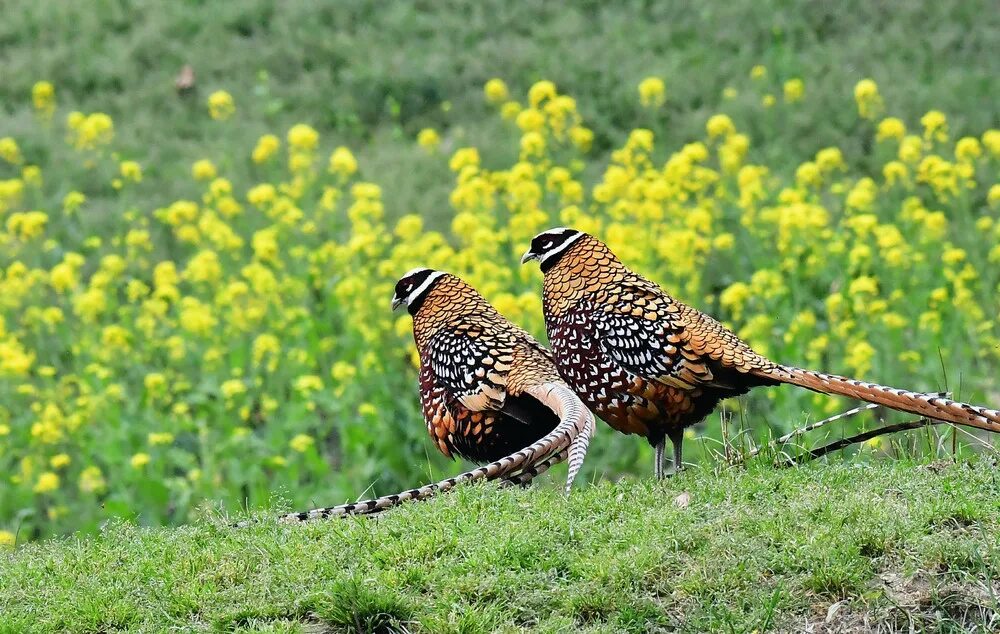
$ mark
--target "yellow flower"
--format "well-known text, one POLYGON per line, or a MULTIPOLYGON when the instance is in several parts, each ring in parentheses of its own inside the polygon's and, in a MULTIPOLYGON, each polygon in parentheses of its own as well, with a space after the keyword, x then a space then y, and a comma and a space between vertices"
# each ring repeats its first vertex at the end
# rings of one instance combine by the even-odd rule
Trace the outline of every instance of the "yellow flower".
POLYGON ((227 119, 233 115, 235 111, 235 105, 232 96, 227 92, 223 90, 219 90, 212 93, 208 99, 208 106, 210 115, 212 119, 222 121, 227 119))
POLYGON ((191 172, 194 179, 198 181, 207 181, 216 178, 217 174, 216 168, 210 160, 202 159, 195 162, 192 166, 191 172))
POLYGON ((147 391, 151 393, 158 393, 166 387, 167 381, 164 374, 157 372, 149 373, 144 377, 144 385, 147 391))
POLYGON ((876 140, 881 141, 889 139, 893 139, 902 140, 906 133, 906 126, 901 120, 895 117, 887 117, 878 123, 876 135, 876 140))
POLYGON ((13 165, 19 165, 24 161, 18 145, 14 139, 10 137, 0 138, 0 158, 13 165))
POLYGON ((142 181, 142 170, 140 164, 134 161, 123 161, 120 165, 120 173, 123 178, 137 183, 142 181))
POLYGON ((907 135, 901 140, 898 152, 898 158, 905 163, 916 163, 922 157, 923 144, 919 136, 911 135, 907 135))
POLYGON ((60 484, 60 480, 58 475, 52 472, 42 472, 39 476, 33 489, 34 493, 47 493, 56 490, 60 484))
POLYGON ((22 179, 26 185, 38 188, 42 186, 43 182, 41 170, 38 166, 32 165, 27 165, 22 168, 22 179))
POLYGON ((6 228, 8 232, 23 241, 27 241, 37 237, 43 234, 48 221, 48 217, 43 211, 16 212, 9 216, 6 223, 6 228))
POLYGON ((52 457, 49 462, 51 468, 55 469, 59 469, 65 467, 71 463, 71 458, 68 454, 64 453, 60 453, 52 457))
POLYGON ((120 325, 112 324, 107 326, 102 330, 101 337, 101 343, 107 349, 123 349, 127 350, 129 347, 129 331, 120 325))
POLYGON ((311 436, 304 434, 299 434, 292 438, 289 444, 292 449, 300 453, 303 453, 313 446, 314 440, 311 436))
POLYGON ((358 168, 357 162, 354 156, 346 146, 341 146, 336 148, 330 157, 329 164, 329 172, 345 177, 350 176, 356 172, 358 168))
POLYGON ((706 129, 709 139, 714 139, 718 137, 727 137, 735 133, 736 130, 731 118, 724 114, 716 114, 709 118, 706 124, 706 129))
POLYGON ((289 130, 287 134, 287 139, 291 148, 301 151, 313 151, 318 147, 319 137, 318 133, 315 129, 308 125, 299 123, 293 126, 289 130))
POLYGON ((77 150, 97 150, 100 146, 109 144, 114 138, 114 127, 113 120, 107 114, 98 112, 87 115, 75 111, 68 116, 68 124, 71 130, 70 141, 77 150))
POLYGON ((269 183, 265 183, 252 187, 247 193, 247 200, 256 207, 260 208, 274 201, 277 196, 277 191, 275 187, 269 183))
POLYGON ((148 453, 140 452, 133 455, 130 459, 130 464, 132 468, 136 469, 140 469, 146 466, 150 461, 150 457, 148 453))
POLYGON ((955 150, 955 156, 958 161, 963 162, 971 162, 978 158, 982 155, 982 148, 978 139, 971 137, 963 137, 956 143, 955 150))
POLYGON ((168 445, 174 442, 174 435, 168 432, 152 432, 147 435, 147 442, 152 446, 163 445, 168 445))
POLYGON ((657 107, 665 103, 665 85, 662 79, 658 77, 648 77, 639 82, 638 89, 641 104, 644 108, 657 107))
POLYGON ((229 379, 220 385, 220 390, 225 399, 230 399, 238 395, 245 393, 247 389, 245 382, 239 379, 229 379))
POLYGON ((785 82, 783 87, 784 99, 786 103, 794 103, 802 100, 804 93, 804 83, 802 79, 798 78, 793 78, 785 82))
POLYGON ((432 128, 424 128, 417 134, 417 143, 419 146, 432 153, 440 145, 441 139, 437 132, 432 128))
POLYGON ((53 85, 47 81, 39 81, 34 84, 32 90, 32 99, 34 108, 39 114, 45 118, 51 117, 55 109, 55 90, 53 85))
POLYGON ((735 282, 720 293, 719 298, 721 305, 726 309, 730 311, 735 319, 740 319, 745 305, 752 295, 750 287, 746 284, 742 282, 735 282))
POLYGON ((486 82, 484 86, 484 94, 487 101, 493 104, 498 104, 506 101, 509 97, 509 91, 504 81, 498 78, 493 78, 486 82))
POLYGON ((77 191, 71 191, 63 198, 63 209, 65 214, 70 215, 74 213, 83 205, 86 200, 86 196, 82 193, 77 191))
POLYGON ((501 107, 500 111, 502 119, 509 121, 510 120, 515 120, 522 110, 521 104, 515 101, 506 101, 501 107))
POLYGON ((478 167, 480 162, 479 152, 475 147, 459 148, 453 155, 449 163, 449 168, 455 172, 461 172, 466 167, 471 166, 478 167))
POLYGON ((849 294, 853 296, 860 295, 878 295, 878 281, 874 277, 866 276, 862 276, 852 280, 849 286, 849 294))
POLYGON ((591 149, 594 137, 594 133, 588 128, 581 126, 575 126, 569 129, 570 141, 582 152, 587 152, 591 149))
POLYGON ((987 197, 988 202, 991 207, 996 207, 1000 201, 1000 184, 995 184, 990 187, 987 197))
POLYGON ((257 143, 252 152, 251 157, 254 163, 260 164, 267 161, 279 151, 281 143, 279 138, 272 134, 265 134, 258 139, 257 143))
POLYGON ((773 107, 776 103, 776 97, 771 94, 766 94, 762 99, 762 105, 767 108, 773 107))
POLYGON ((82 492, 87 493, 101 493, 107 488, 107 484, 104 480, 104 476, 101 472, 100 468, 96 467, 88 467, 80 472, 80 478, 77 485, 82 492))
POLYGON ((295 389, 301 393, 302 395, 307 397, 313 393, 323 389, 323 383, 321 377, 314 375, 302 375, 297 378, 294 383, 295 389))
POLYGON ((871 79, 866 78, 857 83, 854 90, 854 95, 859 114, 863 118, 872 120, 882 112, 883 106, 882 98, 879 93, 877 84, 871 79))
POLYGON ((949 246, 942 252, 942 263, 953 266, 966 260, 967 254, 965 250, 957 247, 949 246))
MULTIPOLYGON (((331 370, 331 375, 334 380, 339 383, 349 381, 355 377, 357 373, 357 368, 351 364, 341 361, 335 362, 331 370)), ((408 325, 406 330, 409 330, 408 325)))
POLYGON ((876 352, 873 346, 866 341, 858 341, 849 347, 845 361, 855 376, 863 376, 870 372, 872 365, 872 361, 876 352))
POLYGON ((845 166, 842 153, 839 148, 831 147, 819 150, 816 155, 816 163, 822 172, 827 173, 836 170, 843 170, 845 166))
POLYGON ((817 163, 810 161, 806 161, 797 168, 795 173, 796 181, 801 187, 816 187, 822 184, 822 174, 817 163))
POLYGON ((16 543, 16 536, 14 533, 4 530, 0 530, 0 547, 7 548, 12 548, 16 543))
POLYGON ((49 277, 49 283, 57 293, 62 293, 76 286, 78 282, 76 271, 70 264, 63 262, 54 266, 50 272, 49 277))
POLYGON ((545 99, 554 99, 557 94, 555 84, 547 80, 541 80, 532 85, 529 90, 528 97, 529 102, 532 107, 538 107, 545 99))
POLYGON ((188 262, 184 272, 184 277, 193 281, 200 282, 216 282, 222 275, 222 268, 217 254, 211 250, 203 250, 194 255, 188 262))
POLYGON ((522 161, 527 159, 524 157, 539 156, 544 155, 545 147, 545 139, 539 132, 527 132, 522 136, 520 144, 522 156, 522 161))
POLYGON ((715 250, 723 251, 732 249, 735 244, 735 237, 730 233, 719 233, 713 240, 712 245, 715 250))
POLYGON ((921 123, 924 128, 923 138, 928 141, 932 140, 940 142, 947 142, 948 134, 948 128, 946 116, 941 112, 937 110, 931 110, 924 115, 921 119, 921 123))
POLYGON ((544 115, 538 110, 534 108, 528 108, 519 112, 516 118, 516 124, 523 132, 538 131, 544 129, 545 120, 544 115))
POLYGON ((280 342, 276 336, 266 333, 256 336, 252 346, 252 354, 254 363, 259 365, 266 356, 276 355, 280 352, 281 348, 280 342))
POLYGON ((210 307, 193 297, 185 297, 181 300, 180 321, 181 327, 186 331, 196 335, 205 336, 217 325, 218 321, 213 314, 210 307))
POLYGON ((755 80, 764 78, 767 74, 767 68, 763 65, 758 64, 758 65, 753 66, 750 72, 750 77, 755 80))
POLYGON ((411 241, 417 239, 423 231, 423 221, 420 215, 416 214, 408 214, 401 217, 397 223, 394 232, 396 236, 405 241, 411 241))
POLYGON ((990 129, 983 133, 982 138, 982 144, 990 153, 994 158, 1000 158, 1000 130, 994 129, 990 129))

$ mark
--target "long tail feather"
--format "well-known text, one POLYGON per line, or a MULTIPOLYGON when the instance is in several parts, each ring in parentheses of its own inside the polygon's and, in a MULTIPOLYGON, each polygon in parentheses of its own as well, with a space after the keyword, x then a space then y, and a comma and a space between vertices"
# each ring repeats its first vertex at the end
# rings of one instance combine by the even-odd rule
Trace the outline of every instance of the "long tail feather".
POLYGON ((596 429, 596 423, 592 413, 587 409, 576 395, 565 385, 554 383, 550 383, 528 389, 527 392, 558 414, 561 421, 560 426, 569 423, 575 431, 571 441, 569 455, 569 466, 565 490, 569 492, 586 456, 590 440, 596 429))
MULTIPOLYGON (((281 517, 280 521, 295 522, 351 515, 376 513, 410 500, 421 500, 442 492, 447 492, 462 483, 486 479, 491 480, 503 477, 526 465, 525 473, 533 467, 537 469, 550 458, 558 458, 545 466, 539 473, 565 457, 563 450, 568 446, 573 446, 569 453, 571 458, 570 471, 566 487, 568 491, 584 458, 594 425, 593 417, 571 390, 562 384, 547 383, 526 390, 560 417, 560 422, 554 430, 528 447, 489 464, 441 481, 388 496, 335 506, 287 514, 281 517)), ((523 481, 530 481, 532 475, 523 481)))
POLYGON ((877 404, 900 411, 938 420, 1000 433, 1000 411, 952 400, 937 394, 920 393, 820 372, 780 365, 771 369, 757 372, 761 376, 809 389, 820 393, 840 395, 877 404))
POLYGON ((567 458, 569 451, 568 449, 563 449, 558 452, 539 462, 520 470, 514 474, 506 476, 501 480, 501 486, 523 486, 531 483, 533 479, 543 474, 551 467, 567 458))

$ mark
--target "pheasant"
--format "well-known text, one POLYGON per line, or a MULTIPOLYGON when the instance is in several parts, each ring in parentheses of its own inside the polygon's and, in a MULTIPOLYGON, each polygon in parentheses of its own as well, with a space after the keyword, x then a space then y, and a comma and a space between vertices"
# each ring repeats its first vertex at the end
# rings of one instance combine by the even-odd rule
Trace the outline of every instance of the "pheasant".
MULTIPOLYGON (((421 405, 428 431, 442 453, 449 457, 460 456, 474 462, 493 461, 526 447, 568 419, 580 431, 593 423, 592 416, 560 377, 551 354, 528 333, 505 318, 472 287, 454 275, 425 268, 418 268, 405 274, 397 283, 392 304, 394 309, 405 304, 413 320, 413 333, 420 360, 419 380, 421 405)), ((574 446, 580 459, 587 446, 580 447, 581 440, 574 446)))
POLYGON ((555 228, 536 235, 521 261, 538 260, 543 274, 543 310, 549 340, 562 378, 601 419, 620 432, 644 436, 655 449, 655 476, 663 478, 663 455, 667 436, 672 442, 675 469, 682 468, 683 430, 708 416, 722 399, 744 394, 752 388, 787 383, 825 394, 841 395, 917 415, 991 431, 1000 431, 1000 411, 953 401, 939 395, 918 393, 839 376, 775 363, 756 352, 715 319, 672 298, 657 285, 630 270, 602 242, 588 234, 569 228, 555 228))
POLYGON ((502 316, 475 289, 454 275, 426 268, 409 270, 397 283, 392 301, 393 310, 405 304, 413 320, 413 331, 421 363, 419 378, 421 406, 429 434, 442 453, 449 457, 460 456, 472 461, 491 463, 433 484, 375 499, 287 514, 282 521, 301 521, 352 514, 367 514, 450 490, 460 483, 484 479, 504 478, 504 482, 522 484, 569 456, 568 492, 582 464, 594 427, 594 417, 561 379, 549 352, 531 336, 502 316))

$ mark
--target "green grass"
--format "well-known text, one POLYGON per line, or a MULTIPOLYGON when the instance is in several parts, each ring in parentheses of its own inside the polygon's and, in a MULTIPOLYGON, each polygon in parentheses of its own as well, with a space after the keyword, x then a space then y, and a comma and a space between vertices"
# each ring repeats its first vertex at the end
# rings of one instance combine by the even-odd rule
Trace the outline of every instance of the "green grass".
POLYGON ((819 631, 852 631, 864 627, 926 631, 992 630, 1000 613, 998 598, 1000 509, 995 465, 985 459, 970 463, 912 463, 842 464, 782 470, 756 465, 748 469, 692 469, 661 484, 648 481, 597 484, 565 498, 552 487, 498 491, 490 486, 468 487, 426 503, 408 505, 382 516, 291 526, 267 520, 239 531, 214 518, 178 529, 150 529, 117 522, 90 540, 67 539, 29 544, 0 557, 0 625, 5 631, 240 631, 295 632, 404 630, 418 632, 554 631, 800 631, 811 623, 819 631), (682 492, 691 496, 686 509, 674 502, 682 492))

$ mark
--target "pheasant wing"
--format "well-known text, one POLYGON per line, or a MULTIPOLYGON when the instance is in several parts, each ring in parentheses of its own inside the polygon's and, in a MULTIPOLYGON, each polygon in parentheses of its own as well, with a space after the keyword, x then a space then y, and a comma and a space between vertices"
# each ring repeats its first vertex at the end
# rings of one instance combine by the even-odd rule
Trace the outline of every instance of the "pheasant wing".
POLYGON ((433 374, 435 382, 448 391, 449 395, 471 411, 500 410, 506 399, 506 387, 509 364, 503 362, 511 359, 507 338, 502 333, 480 326, 460 327, 443 329, 434 335, 429 342, 429 371, 433 374))
POLYGON ((713 384, 713 374, 705 358, 683 345, 685 339, 683 330, 670 320, 662 317, 655 311, 641 311, 637 310, 626 312, 598 309, 593 316, 598 342, 605 354, 616 363, 638 377, 688 390, 701 386, 713 384))

